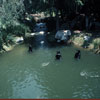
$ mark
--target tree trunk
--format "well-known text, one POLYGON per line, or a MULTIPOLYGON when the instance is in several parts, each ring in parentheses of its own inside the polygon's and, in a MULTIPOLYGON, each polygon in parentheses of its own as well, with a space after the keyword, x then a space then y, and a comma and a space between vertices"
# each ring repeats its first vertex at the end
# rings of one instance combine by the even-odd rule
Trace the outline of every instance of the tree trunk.
POLYGON ((60 30, 59 29, 59 18, 58 9, 56 9, 56 31, 60 30))
POLYGON ((86 17, 86 30, 88 30, 89 24, 89 19, 87 15, 86 17))

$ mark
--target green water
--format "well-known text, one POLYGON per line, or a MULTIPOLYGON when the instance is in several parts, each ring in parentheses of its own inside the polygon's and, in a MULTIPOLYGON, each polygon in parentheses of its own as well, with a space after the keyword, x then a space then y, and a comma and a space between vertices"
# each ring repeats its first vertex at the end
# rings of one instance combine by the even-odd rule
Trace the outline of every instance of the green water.
POLYGON ((98 55, 93 54, 93 53, 81 50, 82 57, 81 60, 76 61, 73 57, 75 52, 76 52, 76 49, 72 47, 59 47, 45 48, 41 48, 33 49, 33 53, 28 53, 27 50, 27 46, 23 45, 19 45, 21 46, 17 46, 14 50, 0 55, 0 98, 100 98, 100 56, 98 55), (57 50, 60 50, 62 55, 62 59, 60 61, 56 61, 54 58, 55 55, 57 50))

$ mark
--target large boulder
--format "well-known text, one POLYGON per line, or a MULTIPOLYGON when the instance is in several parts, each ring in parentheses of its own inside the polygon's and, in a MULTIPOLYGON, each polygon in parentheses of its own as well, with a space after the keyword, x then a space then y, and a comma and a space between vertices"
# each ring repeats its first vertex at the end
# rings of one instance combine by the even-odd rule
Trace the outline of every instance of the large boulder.
POLYGON ((82 37, 74 37, 73 42, 74 44, 78 46, 82 46, 84 43, 84 38, 82 37))
POLYGON ((71 37, 71 31, 69 30, 61 30, 57 31, 57 32, 55 36, 55 40, 56 39, 60 41, 67 41, 69 37, 70 35, 71 37))
POLYGON ((47 28, 46 23, 37 23, 34 30, 35 32, 46 31, 47 31, 47 28))

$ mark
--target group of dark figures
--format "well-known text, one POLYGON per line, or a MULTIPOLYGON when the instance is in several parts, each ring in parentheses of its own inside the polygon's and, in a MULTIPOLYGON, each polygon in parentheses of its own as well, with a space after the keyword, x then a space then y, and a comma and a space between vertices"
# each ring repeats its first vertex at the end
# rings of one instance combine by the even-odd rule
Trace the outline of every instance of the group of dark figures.
MULTIPOLYGON (((80 59, 81 55, 81 53, 79 49, 75 54, 74 57, 76 59, 80 59)), ((55 55, 56 60, 60 60, 62 56, 61 55, 60 51, 57 51, 56 56, 55 55)))
MULTIPOLYGON (((75 54, 74 57, 76 59, 80 59, 81 55, 81 53, 79 49, 75 54)), ((60 51, 57 51, 56 56, 55 55, 56 60, 60 60, 62 56, 61 55, 60 51)), ((32 52, 33 50, 32 49, 32 45, 29 45, 29 47, 28 52, 32 52)))

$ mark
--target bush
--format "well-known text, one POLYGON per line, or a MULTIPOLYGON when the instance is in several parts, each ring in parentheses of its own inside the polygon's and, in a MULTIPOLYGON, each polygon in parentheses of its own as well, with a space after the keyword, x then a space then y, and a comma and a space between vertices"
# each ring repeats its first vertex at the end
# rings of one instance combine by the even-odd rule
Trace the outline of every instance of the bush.
POLYGON ((93 40, 93 43, 96 49, 100 44, 100 38, 97 38, 93 40))
POLYGON ((13 30, 14 35, 21 36, 23 36, 24 37, 26 32, 30 32, 30 31, 29 27, 23 24, 21 24, 19 25, 14 27, 13 30))

